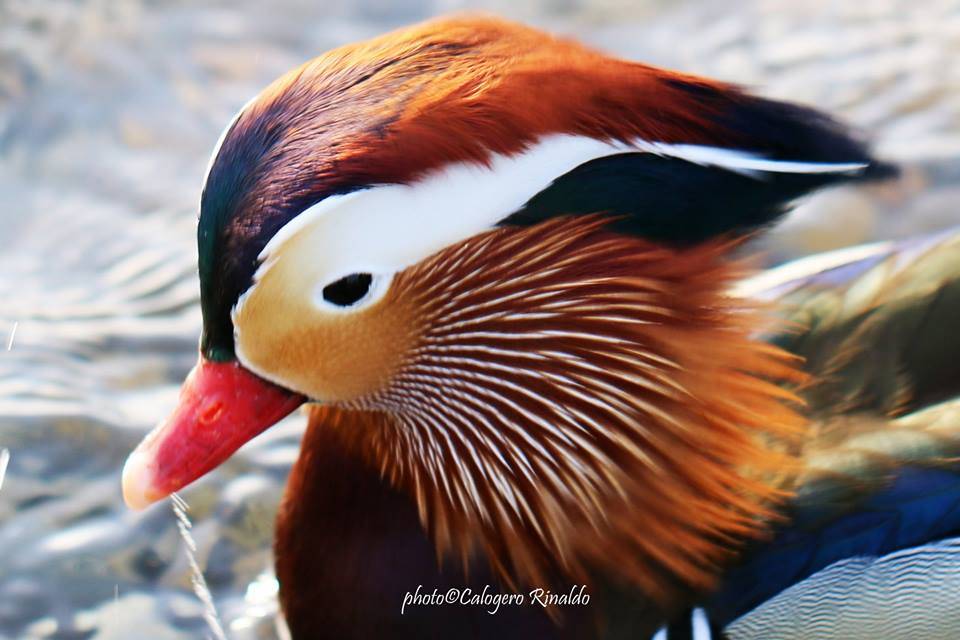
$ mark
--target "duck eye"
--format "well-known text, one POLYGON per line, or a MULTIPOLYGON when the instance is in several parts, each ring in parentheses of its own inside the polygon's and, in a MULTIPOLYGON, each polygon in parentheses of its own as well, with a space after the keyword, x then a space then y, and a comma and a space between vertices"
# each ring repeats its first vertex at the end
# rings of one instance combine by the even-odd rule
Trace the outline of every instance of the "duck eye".
POLYGON ((372 281, 372 276, 368 273, 354 273, 346 276, 324 287, 322 293, 324 300, 336 305, 345 307, 353 305, 365 296, 369 291, 372 281))

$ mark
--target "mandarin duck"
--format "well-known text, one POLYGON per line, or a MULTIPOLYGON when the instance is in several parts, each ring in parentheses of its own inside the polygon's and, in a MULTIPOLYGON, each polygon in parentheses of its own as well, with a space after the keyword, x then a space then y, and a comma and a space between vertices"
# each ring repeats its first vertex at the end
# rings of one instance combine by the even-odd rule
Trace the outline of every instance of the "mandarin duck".
MULTIPOLYGON (((740 637, 814 637, 864 581, 894 598, 896 580, 869 568, 903 553, 930 560, 960 525, 960 479, 951 463, 960 435, 958 412, 948 401, 957 389, 959 282, 955 237, 915 245, 880 245, 750 278, 742 244, 781 218, 795 199, 817 188, 890 174, 844 127, 814 109, 752 96, 736 86, 609 57, 573 42, 494 18, 469 16, 434 21, 331 51, 280 77, 242 109, 221 136, 206 174, 197 229, 203 330, 198 362, 183 385, 177 409, 134 450, 123 469, 123 494, 129 506, 142 509, 206 474, 248 441, 306 402, 309 422, 277 516, 275 557, 283 611, 293 638, 499 638, 690 637, 696 627, 740 637), (590 596, 581 606, 504 606, 493 616, 482 606, 405 606, 402 601, 417 589, 563 593, 580 583, 590 596)), ((874 610, 896 618, 897 600, 874 610)))

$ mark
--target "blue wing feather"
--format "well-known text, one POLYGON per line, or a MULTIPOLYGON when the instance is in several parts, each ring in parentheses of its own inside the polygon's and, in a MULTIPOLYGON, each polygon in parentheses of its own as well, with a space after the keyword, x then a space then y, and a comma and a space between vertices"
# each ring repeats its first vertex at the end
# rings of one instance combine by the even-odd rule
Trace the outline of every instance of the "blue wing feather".
POLYGON ((891 482, 839 516, 825 516, 823 512, 831 510, 820 501, 820 494, 815 490, 800 498, 789 524, 776 531, 771 541, 754 546, 745 553, 746 561, 726 574, 721 588, 713 597, 708 608, 712 618, 724 624, 729 623, 786 589, 836 562, 853 557, 879 557, 898 550, 960 534, 960 472, 936 468, 904 467, 891 482))

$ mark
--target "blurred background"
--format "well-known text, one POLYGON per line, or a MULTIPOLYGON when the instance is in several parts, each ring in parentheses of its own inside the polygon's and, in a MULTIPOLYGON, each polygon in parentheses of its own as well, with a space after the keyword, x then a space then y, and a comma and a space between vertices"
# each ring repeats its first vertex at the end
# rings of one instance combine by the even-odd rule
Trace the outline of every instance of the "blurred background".
MULTIPOLYGON (((741 83, 765 95, 807 103, 839 115, 874 140, 879 156, 902 163, 905 173, 895 183, 827 192, 804 203, 763 245, 767 264, 851 244, 918 235, 960 224, 960 0, 757 1, 665 0, 315 0, 191 2, 184 0, 0 0, 0 451, 0 516, 0 638, 213 638, 201 600, 193 593, 191 559, 169 503, 135 515, 121 504, 119 473, 126 456, 150 426, 174 407, 178 385, 194 362, 200 325, 195 267, 195 216, 205 165, 222 128, 242 105, 272 78, 329 48, 441 13, 466 9, 491 11, 571 36, 623 56, 741 83)), ((202 568, 227 638, 274 638, 275 592, 269 549, 273 517, 287 470, 296 456, 301 419, 293 417, 254 441, 229 463, 182 494, 189 507, 196 562, 202 568)))

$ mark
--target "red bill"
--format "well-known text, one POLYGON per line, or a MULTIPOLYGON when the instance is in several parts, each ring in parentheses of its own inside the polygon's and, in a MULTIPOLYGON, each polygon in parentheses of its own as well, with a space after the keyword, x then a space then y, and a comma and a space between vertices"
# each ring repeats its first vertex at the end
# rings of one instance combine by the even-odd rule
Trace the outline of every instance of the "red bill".
POLYGON ((122 487, 125 504, 134 509, 142 509, 180 489, 217 467, 244 444, 289 414, 307 399, 256 376, 237 362, 216 363, 202 357, 183 383, 177 407, 167 419, 148 434, 129 457, 123 469, 122 487))

